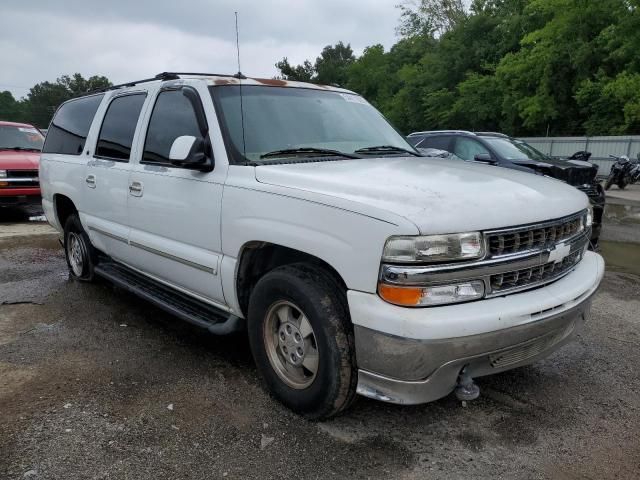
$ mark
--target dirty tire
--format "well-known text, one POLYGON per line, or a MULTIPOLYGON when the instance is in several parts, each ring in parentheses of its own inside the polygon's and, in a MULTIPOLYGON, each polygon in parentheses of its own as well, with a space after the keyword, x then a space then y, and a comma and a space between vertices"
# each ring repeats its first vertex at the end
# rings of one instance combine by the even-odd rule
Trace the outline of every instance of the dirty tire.
POLYGON ((356 393, 357 375, 353 329, 349 317, 345 294, 336 280, 323 269, 312 265, 299 263, 276 268, 265 275, 258 281, 251 295, 248 313, 248 332, 251 347, 258 371, 265 386, 279 401, 294 411, 312 419, 324 419, 335 415, 346 409, 353 402, 356 393), (265 330, 268 314, 277 302, 289 302, 300 308, 311 324, 317 345, 319 357, 317 371, 311 384, 303 388, 293 388, 285 383, 271 365, 265 339, 265 330))
POLYGON ((65 256, 70 274, 73 278, 82 281, 90 282, 94 280, 94 268, 97 256, 94 248, 91 243, 89 238, 84 229, 77 214, 73 214, 68 217, 64 227, 64 246, 65 256), (74 248, 77 248, 74 255, 80 255, 81 263, 73 259, 74 253, 74 248), (77 247, 73 246, 77 243, 77 247))

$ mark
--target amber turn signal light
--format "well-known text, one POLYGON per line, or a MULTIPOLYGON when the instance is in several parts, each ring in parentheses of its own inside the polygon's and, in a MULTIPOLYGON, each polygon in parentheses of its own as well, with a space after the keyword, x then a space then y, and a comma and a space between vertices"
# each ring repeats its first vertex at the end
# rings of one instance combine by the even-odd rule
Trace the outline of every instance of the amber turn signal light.
POLYGON ((378 291, 381 298, 390 303, 403 306, 416 306, 420 304, 420 301, 423 294, 423 289, 418 287, 402 287, 381 283, 378 286, 378 291))

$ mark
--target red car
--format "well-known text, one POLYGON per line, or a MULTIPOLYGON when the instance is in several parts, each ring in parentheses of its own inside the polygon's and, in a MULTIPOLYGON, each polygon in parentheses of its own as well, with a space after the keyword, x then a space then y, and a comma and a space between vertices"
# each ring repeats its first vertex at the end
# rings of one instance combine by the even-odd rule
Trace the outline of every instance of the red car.
POLYGON ((38 129, 31 125, 19 123, 0 121, 0 207, 18 207, 42 204, 38 173, 40 153, 44 142, 44 137, 38 129))

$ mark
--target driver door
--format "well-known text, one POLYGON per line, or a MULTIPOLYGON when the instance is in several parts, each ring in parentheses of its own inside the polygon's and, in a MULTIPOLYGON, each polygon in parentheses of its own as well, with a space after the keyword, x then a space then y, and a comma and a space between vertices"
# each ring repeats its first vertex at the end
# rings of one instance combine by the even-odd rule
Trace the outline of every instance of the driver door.
MULTIPOLYGON (((209 134, 201 98, 196 88, 182 84, 177 86, 164 86, 158 89, 153 100, 153 107, 148 110, 139 158, 132 169, 129 180, 128 203, 130 229, 130 245, 134 253, 131 266, 160 281, 184 292, 213 303, 224 305, 219 269, 221 255, 220 215, 223 186, 226 171, 222 166, 208 173, 173 165, 169 160, 169 154, 174 141, 179 137, 187 135, 202 138, 209 134), (201 125, 203 117, 206 125, 201 125)), ((208 119, 211 124, 216 119, 208 119)))

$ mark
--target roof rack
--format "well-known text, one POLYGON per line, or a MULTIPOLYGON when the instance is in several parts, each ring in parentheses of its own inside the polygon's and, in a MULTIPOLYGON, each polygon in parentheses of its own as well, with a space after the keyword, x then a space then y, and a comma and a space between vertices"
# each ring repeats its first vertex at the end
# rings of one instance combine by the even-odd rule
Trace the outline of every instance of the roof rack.
POLYGON ((505 134, 497 132, 476 132, 477 135, 490 136, 492 136, 504 138, 509 138, 509 136, 505 134))
POLYGON ((448 134, 453 133, 462 133, 466 134, 475 135, 473 132, 462 130, 438 130, 434 131, 424 131, 414 132, 409 134, 408 137, 420 135, 438 134, 442 134, 444 133, 448 134))
POLYGON ((87 94, 91 94, 113 90, 127 87, 131 87, 140 84, 155 81, 161 81, 176 80, 184 76, 206 76, 229 77, 233 77, 243 79, 247 78, 239 72, 235 74, 202 73, 184 72, 161 72, 153 77, 129 82, 87 92, 87 94))

